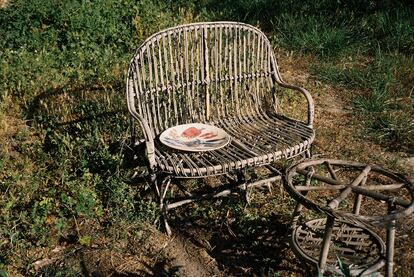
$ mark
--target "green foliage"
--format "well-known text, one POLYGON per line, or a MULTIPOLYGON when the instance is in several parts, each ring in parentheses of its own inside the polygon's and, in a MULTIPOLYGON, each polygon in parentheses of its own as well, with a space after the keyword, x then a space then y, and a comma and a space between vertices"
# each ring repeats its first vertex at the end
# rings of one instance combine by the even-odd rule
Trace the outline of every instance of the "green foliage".
POLYGON ((156 32, 169 27, 179 25, 181 24, 194 22, 194 3, 190 1, 164 1, 142 0, 137 5, 137 12, 133 20, 134 27, 139 38, 143 40, 156 32))
POLYGON ((345 277, 346 276, 351 276, 351 273, 349 265, 346 264, 342 262, 340 258, 338 257, 337 256, 337 261, 339 268, 345 277))
POLYGON ((80 245, 86 246, 90 246, 92 239, 92 237, 88 235, 84 236, 79 237, 78 241, 80 245))
POLYGON ((365 125, 364 134, 379 142, 393 147, 407 150, 413 147, 414 122, 408 119, 413 115, 412 81, 414 77, 414 21, 412 15, 413 6, 405 6, 401 3, 393 3, 392 9, 383 3, 377 3, 364 13, 349 6, 341 10, 336 10, 335 17, 331 17, 323 9, 318 13, 304 17, 302 22, 295 18, 287 17, 277 21, 277 26, 284 30, 282 37, 275 34, 274 40, 284 46, 310 54, 315 54, 318 58, 311 66, 311 71, 316 78, 324 82, 342 86, 353 91, 348 97, 354 104, 355 110, 362 118, 361 122, 365 125), (318 27, 324 24, 324 28, 318 27))
POLYGON ((67 265, 55 265, 53 264, 42 268, 41 272, 42 276, 46 276, 67 277, 75 277, 83 275, 84 273, 82 270, 81 266, 75 264, 67 265))
POLYGON ((352 32, 347 25, 340 25, 336 26, 324 18, 320 16, 311 15, 304 17, 300 14, 283 14, 279 17, 275 17, 274 26, 281 31, 276 33, 270 38, 277 43, 300 52, 309 54, 310 53, 315 54, 322 58, 326 58, 337 57, 348 48, 352 40, 352 32))
MULTIPOLYGON (((0 151, 0 223, 0 264, 11 265, 24 275, 33 258, 28 253, 33 247, 55 245, 60 241, 67 239, 71 231, 83 223, 107 226, 119 221, 128 222, 154 223, 158 217, 157 205, 149 198, 140 197, 137 189, 126 182, 134 169, 125 158, 128 149, 126 140, 129 133, 127 129, 129 119, 125 111, 123 92, 124 73, 128 60, 147 34, 161 27, 187 21, 185 8, 179 11, 163 2, 151 1, 37 1, 23 1, 15 0, 5 9, 0 9, 0 99, 8 101, 9 107, 1 101, 0 120, 1 126, 0 139, 7 144, 0 151), (160 20, 153 16, 163 14, 164 25, 155 24, 160 20), (12 116, 16 121, 9 124, 7 119, 12 116), (169 21, 172 17, 178 18, 175 22, 169 21), (183 17, 176 17, 179 12, 183 17)), ((89 246, 93 237, 88 231, 78 229, 76 242, 85 247, 89 246)))

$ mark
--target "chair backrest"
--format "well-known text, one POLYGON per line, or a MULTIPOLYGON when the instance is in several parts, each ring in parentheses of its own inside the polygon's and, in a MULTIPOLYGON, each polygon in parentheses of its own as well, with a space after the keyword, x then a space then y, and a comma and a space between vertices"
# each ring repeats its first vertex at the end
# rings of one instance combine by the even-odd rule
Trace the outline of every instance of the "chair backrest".
POLYGON ((154 137, 167 128, 175 125, 193 122, 214 122, 226 118, 248 117, 258 115, 265 109, 275 109, 274 88, 274 72, 277 66, 271 45, 265 35, 255 27, 243 23, 227 22, 212 22, 188 24, 164 30, 149 37, 137 50, 129 65, 127 90, 128 106, 131 112, 139 114, 148 124, 154 137))

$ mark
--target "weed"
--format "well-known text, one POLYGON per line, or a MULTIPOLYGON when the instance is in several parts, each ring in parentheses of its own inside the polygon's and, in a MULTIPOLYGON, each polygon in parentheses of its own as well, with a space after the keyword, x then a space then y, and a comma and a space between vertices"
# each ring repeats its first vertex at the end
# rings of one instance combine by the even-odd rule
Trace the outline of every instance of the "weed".
POLYGON ((363 112, 370 113, 377 113, 383 110, 383 109, 387 109, 387 101, 389 98, 387 91, 384 87, 376 87, 378 88, 374 88, 368 96, 357 96, 355 100, 354 99, 354 104, 355 108, 363 112))

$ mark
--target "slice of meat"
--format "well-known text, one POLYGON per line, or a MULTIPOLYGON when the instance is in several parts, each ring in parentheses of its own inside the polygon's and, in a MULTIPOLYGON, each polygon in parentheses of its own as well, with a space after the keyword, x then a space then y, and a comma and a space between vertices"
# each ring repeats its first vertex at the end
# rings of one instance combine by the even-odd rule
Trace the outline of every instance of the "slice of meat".
POLYGON ((182 132, 181 136, 182 136, 188 139, 191 139, 196 137, 202 133, 202 130, 198 129, 194 127, 189 127, 191 128, 188 128, 184 131, 182 132))
POLYGON ((200 138, 207 139, 213 138, 217 136, 217 133, 212 132, 208 132, 206 133, 205 133, 200 136, 200 138))

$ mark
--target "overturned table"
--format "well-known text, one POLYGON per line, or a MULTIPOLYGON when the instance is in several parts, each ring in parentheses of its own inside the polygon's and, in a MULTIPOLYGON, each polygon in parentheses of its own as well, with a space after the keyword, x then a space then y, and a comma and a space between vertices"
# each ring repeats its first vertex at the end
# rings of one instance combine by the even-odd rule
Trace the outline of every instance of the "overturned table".
POLYGON ((386 170, 378 166, 340 160, 324 159, 304 161, 287 169, 284 181, 284 185, 288 192, 298 203, 294 212, 292 224, 292 247, 295 252, 303 261, 317 266, 321 272, 342 273, 341 263, 348 263, 351 274, 366 275, 376 271, 386 264, 386 276, 393 276, 393 268, 395 231, 399 221, 413 212, 414 206, 414 192, 413 185, 410 181, 398 174, 386 170), (298 226, 298 218, 303 206, 314 211, 324 214, 327 218, 315 219, 298 226), (379 227, 386 228, 386 238, 385 245, 378 234, 372 230, 379 227), (366 259, 357 259, 357 251, 364 252, 366 259), (362 264, 351 264, 356 260, 362 264))

